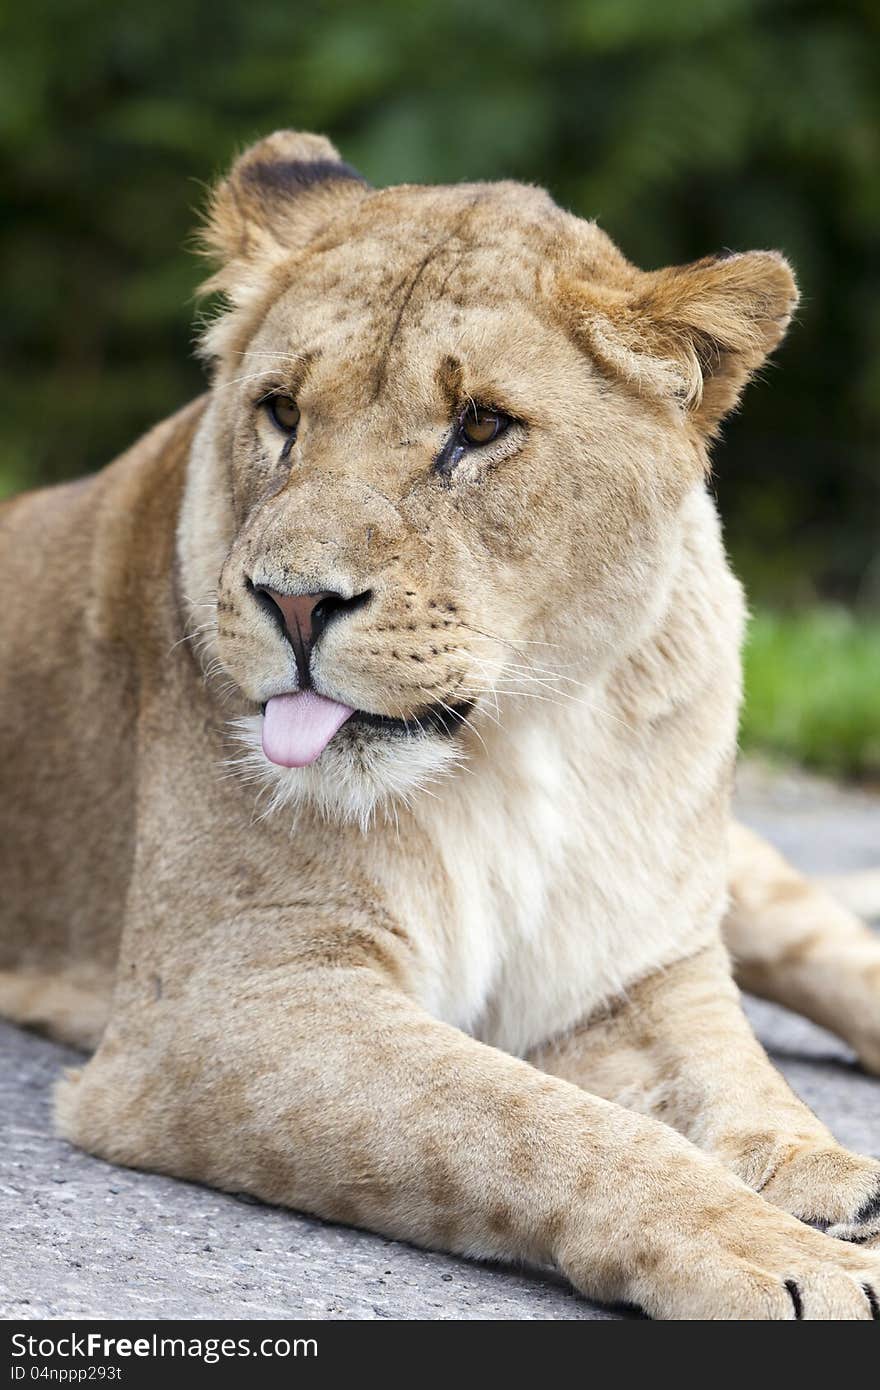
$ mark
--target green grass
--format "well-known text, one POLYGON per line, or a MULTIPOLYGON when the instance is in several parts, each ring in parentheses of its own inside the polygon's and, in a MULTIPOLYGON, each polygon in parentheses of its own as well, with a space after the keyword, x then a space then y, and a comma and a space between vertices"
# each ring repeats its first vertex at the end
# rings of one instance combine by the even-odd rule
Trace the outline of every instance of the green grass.
POLYGON ((746 696, 741 735, 743 748, 777 754, 833 774, 866 778, 880 777, 880 617, 857 617, 843 609, 818 607, 791 614, 759 609, 752 618, 745 658, 746 696))

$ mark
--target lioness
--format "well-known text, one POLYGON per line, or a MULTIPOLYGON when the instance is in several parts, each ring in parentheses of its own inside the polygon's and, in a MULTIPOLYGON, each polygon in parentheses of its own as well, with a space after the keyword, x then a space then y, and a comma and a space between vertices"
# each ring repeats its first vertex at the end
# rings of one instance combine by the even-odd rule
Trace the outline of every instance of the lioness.
POLYGON ((880 1299, 880 1162, 844 1151, 772 1068, 744 1018, 727 951, 743 984, 835 1029, 880 1071, 880 945, 861 924, 729 819, 740 688, 741 591, 726 562, 707 479, 709 442, 750 375, 782 338, 797 299, 792 271, 777 253, 729 255, 644 274, 596 226, 559 210, 542 190, 510 183, 371 190, 324 138, 281 131, 248 150, 214 194, 206 236, 229 307, 205 332, 212 387, 95 478, 9 501, 2 510, 3 1011, 96 1051, 57 1091, 60 1133, 107 1160, 190 1178, 449 1251, 557 1265, 584 1295, 633 1303, 659 1318, 878 1319, 880 1299))

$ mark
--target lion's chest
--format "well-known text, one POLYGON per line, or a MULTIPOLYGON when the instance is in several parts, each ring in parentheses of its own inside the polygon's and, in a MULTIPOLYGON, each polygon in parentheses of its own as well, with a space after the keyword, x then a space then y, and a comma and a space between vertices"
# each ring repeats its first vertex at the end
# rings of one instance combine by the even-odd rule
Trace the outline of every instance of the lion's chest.
POLYGON ((422 866, 415 891, 400 898, 418 945, 422 1002, 436 1016, 490 1043, 519 1055, 573 1025, 648 972, 695 948, 716 923, 696 916, 693 904, 709 895, 718 864, 694 868, 675 831, 676 809, 660 817, 637 776, 585 776, 565 757, 539 742, 517 749, 517 768, 508 765, 498 779, 461 799, 457 815, 436 838, 437 864, 422 866))

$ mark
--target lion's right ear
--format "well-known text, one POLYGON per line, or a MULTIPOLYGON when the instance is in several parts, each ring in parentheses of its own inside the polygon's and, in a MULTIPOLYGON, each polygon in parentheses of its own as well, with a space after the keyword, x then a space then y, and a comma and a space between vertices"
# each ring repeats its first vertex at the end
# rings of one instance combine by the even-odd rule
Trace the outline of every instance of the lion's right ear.
POLYGON ((204 251, 219 267, 204 288, 224 291, 234 303, 244 302, 267 270, 313 238, 333 217, 340 205, 363 197, 369 187, 360 174, 343 162, 333 145, 324 136, 280 130, 253 145, 237 159, 228 175, 214 189, 201 239, 204 251))

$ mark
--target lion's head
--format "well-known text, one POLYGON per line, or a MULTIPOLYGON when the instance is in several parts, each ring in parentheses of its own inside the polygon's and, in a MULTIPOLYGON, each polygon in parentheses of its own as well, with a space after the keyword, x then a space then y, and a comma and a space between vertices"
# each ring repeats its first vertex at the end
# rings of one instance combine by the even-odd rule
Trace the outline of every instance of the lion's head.
POLYGON ((381 798, 407 792, 449 765, 509 698, 554 689, 551 674, 590 681, 635 646, 663 602, 675 548, 675 520, 687 495, 703 485, 707 443, 747 379, 782 336, 797 298, 791 271, 778 254, 752 252, 644 274, 628 262, 598 227, 561 211, 540 189, 509 183, 372 190, 321 137, 280 132, 247 151, 215 193, 206 235, 228 307, 205 335, 214 370, 211 400, 197 441, 180 528, 186 586, 213 665, 246 701, 252 764, 275 784, 276 799, 317 803, 327 812, 366 819, 381 798))

